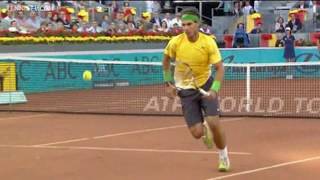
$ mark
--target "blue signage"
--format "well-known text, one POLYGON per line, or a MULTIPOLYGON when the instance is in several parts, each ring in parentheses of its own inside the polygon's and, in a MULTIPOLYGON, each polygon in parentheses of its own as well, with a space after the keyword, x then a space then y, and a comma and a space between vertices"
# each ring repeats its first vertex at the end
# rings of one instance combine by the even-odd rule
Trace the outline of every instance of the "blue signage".
MULTIPOLYGON (((130 86, 162 83, 162 73, 161 66, 139 65, 100 64, 91 63, 51 62, 16 61, 17 73, 18 89, 27 92, 42 92, 75 89, 102 88, 120 86, 130 86), (92 81, 83 81, 82 76, 83 70, 89 70, 93 72, 93 77, 92 81)), ((283 48, 250 48, 246 49, 221 49, 221 51, 224 63, 268 63, 285 62, 283 55, 283 48)), ((50 58, 68 59, 91 60, 137 61, 140 62, 161 62, 163 55, 162 50, 148 51, 144 52, 136 52, 132 51, 125 53, 101 53, 84 55, 80 55, 76 53, 67 55, 60 55, 50 56, 50 58)), ((287 70, 285 67, 255 67, 251 69, 251 74, 253 79, 260 79, 274 77, 280 77, 286 74, 287 70)), ((319 53, 316 47, 310 48, 296 48, 296 61, 300 62, 319 61, 320 59, 319 53)), ((246 79, 246 68, 226 67, 226 79, 246 79)), ((319 77, 319 67, 308 67, 298 66, 294 68, 294 75, 308 77, 312 77, 317 72, 319 77)), ((40 56, 44 58, 49 56, 40 56)))

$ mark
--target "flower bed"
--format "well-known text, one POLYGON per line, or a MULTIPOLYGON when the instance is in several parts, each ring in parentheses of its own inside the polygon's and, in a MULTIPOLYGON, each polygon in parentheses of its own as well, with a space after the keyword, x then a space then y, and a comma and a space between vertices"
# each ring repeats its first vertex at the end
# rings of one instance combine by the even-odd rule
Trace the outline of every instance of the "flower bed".
POLYGON ((170 40, 172 36, 179 34, 181 32, 171 33, 165 33, 143 32, 139 31, 135 32, 131 32, 123 34, 117 33, 119 34, 98 33, 92 34, 94 33, 84 33, 62 32, 38 32, 30 34, 22 34, 14 33, 7 31, 0 31, 0 44, 40 44, 63 43, 93 43, 91 42, 99 43, 118 42, 133 41, 156 42, 166 41, 170 40))

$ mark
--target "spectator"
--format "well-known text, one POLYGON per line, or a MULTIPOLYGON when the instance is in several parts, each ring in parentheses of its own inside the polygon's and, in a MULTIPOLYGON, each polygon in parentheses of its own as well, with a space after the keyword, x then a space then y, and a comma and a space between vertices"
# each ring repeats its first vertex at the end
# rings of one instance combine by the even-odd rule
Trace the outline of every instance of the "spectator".
POLYGON ((39 32, 44 32, 45 33, 49 31, 48 22, 44 21, 42 23, 41 21, 40 27, 38 31, 39 32))
POLYGON ((168 21, 162 20, 161 25, 161 27, 159 29, 160 32, 169 32, 169 28, 167 22, 168 21))
POLYGON ((152 15, 152 17, 150 21, 151 23, 156 24, 160 27, 162 19, 161 21, 161 17, 160 19, 159 14, 156 12, 153 12, 152 15))
POLYGON ((93 21, 91 26, 88 30, 88 32, 93 33, 101 33, 103 30, 104 29, 99 26, 98 25, 97 21, 93 21))
POLYGON ((64 25, 61 21, 59 21, 57 22, 56 31, 62 32, 66 31, 66 29, 64 25))
POLYGON ((89 32, 90 26, 90 24, 84 21, 79 25, 78 32, 83 33, 89 32))
POLYGON ((43 11, 39 11, 38 14, 39 12, 39 16, 40 22, 47 21, 48 20, 47 17, 47 12, 43 11))
POLYGON ((249 15, 252 15, 257 13, 255 9, 251 8, 249 11, 249 15))
POLYGON ((22 30, 17 26, 17 22, 14 20, 12 21, 11 22, 9 28, 8 27, 9 32, 18 33, 22 30))
POLYGON ((43 21, 50 22, 52 18, 53 14, 53 12, 51 11, 46 11, 48 12, 43 12, 46 14, 44 19, 41 20, 43 21))
POLYGON ((125 13, 126 9, 131 8, 129 2, 125 1, 124 0, 122 9, 125 13))
POLYGON ((119 13, 118 11, 115 20, 114 18, 115 23, 120 24, 118 23, 123 23, 124 21, 124 12, 123 11, 119 11, 119 13))
POLYGON ((304 9, 310 8, 311 6, 310 5, 310 1, 302 0, 300 0, 298 3, 293 6, 293 8, 304 9))
POLYGON ((211 32, 208 25, 204 23, 200 29, 200 31, 206 34, 211 34, 211 32))
POLYGON ((172 19, 169 25, 170 28, 173 27, 174 24, 177 24, 179 26, 177 27, 182 27, 181 15, 182 14, 178 12, 178 14, 177 12, 175 18, 172 19))
POLYGON ((158 24, 153 24, 153 26, 151 30, 149 31, 155 33, 161 32, 159 30, 160 26, 159 28, 158 24))
POLYGON ((280 18, 279 16, 275 24, 275 32, 280 33, 284 33, 285 31, 286 24, 285 23, 283 17, 280 16, 280 18))
POLYGON ((55 4, 49 1, 41 1, 41 7, 43 8, 40 10, 46 12, 55 10, 56 8, 55 4))
POLYGON ((104 31, 107 31, 108 28, 110 23, 109 16, 110 15, 105 14, 103 17, 103 19, 101 23, 101 26, 104 31))
POLYGON ((262 24, 261 23, 257 23, 254 29, 252 29, 250 33, 253 34, 257 34, 262 33, 262 29, 261 28, 262 24))
POLYGON ((295 33, 301 30, 302 29, 302 25, 301 21, 297 18, 295 14, 290 14, 291 19, 288 23, 286 27, 290 27, 291 31, 291 32, 295 33))
POLYGON ((128 31, 127 24, 123 23, 119 23, 118 26, 117 33, 128 33, 128 31))
POLYGON ((9 11, 14 12, 17 10, 16 7, 16 3, 11 1, 12 0, 8 1, 7 8, 5 8, 9 11))
POLYGON ((10 26, 11 22, 12 21, 16 20, 14 16, 14 11, 10 10, 7 11, 7 16, 3 19, 5 24, 8 26, 10 26))
POLYGON ((153 28, 153 24, 150 22, 151 18, 149 16, 150 13, 142 13, 141 22, 142 26, 142 30, 145 32, 147 32, 151 30, 153 28))
POLYGON ((64 3, 60 1, 62 0, 57 0, 53 2, 53 4, 54 2, 58 10, 63 4, 64 3))
MULTIPOLYGON (((244 6, 245 6, 244 1, 240 0, 237 0, 238 3, 239 1, 239 6, 241 9, 241 11, 244 6)), ((242 10, 242 12, 243 12, 243 11, 242 10)))
POLYGON ((312 4, 313 12, 316 12, 316 8, 320 6, 320 1, 314 0, 313 0, 311 4, 312 4))
POLYGON ((259 8, 260 0, 254 0, 254 10, 257 12, 259 12, 259 8))
POLYGON ((174 2, 169 0, 165 0, 163 1, 159 1, 161 6, 161 10, 166 11, 171 10, 173 6, 173 4, 174 2))
POLYGON ((173 26, 170 31, 171 32, 175 34, 180 34, 182 31, 182 27, 180 26, 176 23, 174 24, 173 25, 173 26))
POLYGON ((159 2, 160 1, 145 1, 146 5, 146 11, 152 13, 150 12, 154 12, 159 13, 161 10, 161 6, 159 2))
POLYGON ((224 15, 231 15, 233 14, 232 10, 233 12, 234 6, 233 8, 234 4, 232 0, 225 1, 221 0, 220 1, 218 7, 215 8, 215 10, 218 10, 223 8, 224 15))
POLYGON ((166 21, 167 24, 170 29, 171 21, 171 17, 170 13, 165 13, 164 18, 161 20, 166 21))
POLYGON ((26 5, 25 2, 17 2, 16 6, 15 7, 15 11, 20 11, 24 10, 24 6, 26 5))
POLYGON ((6 28, 5 25, 5 24, 2 18, 1 13, 0 14, 0 31, 2 31, 6 28))
POLYGON ((48 23, 48 32, 56 31, 55 30, 56 28, 50 20, 48 23))
POLYGON ((135 25, 134 16, 130 15, 128 16, 127 17, 127 18, 125 22, 126 24, 131 23, 135 25))
POLYGON ((120 11, 120 6, 118 2, 115 0, 113 0, 109 6, 111 7, 112 11, 112 19, 116 19, 119 9, 120 11))
POLYGON ((275 42, 275 47, 283 47, 284 45, 282 39, 277 39, 276 44, 275 42))
MULTIPOLYGON (((62 1, 62 4, 61 5, 65 7, 73 7, 76 12, 80 11, 80 10, 85 8, 85 6, 82 1, 62 1)), ((57 2, 59 1, 54 1, 50 4, 54 4, 54 6, 58 6, 57 2)))
POLYGON ((33 32, 31 31, 36 31, 40 28, 41 22, 40 18, 38 17, 36 12, 35 11, 31 11, 29 16, 31 16, 27 19, 26 24, 27 24, 27 28, 29 29, 29 31, 33 32))
POLYGON ((25 15, 23 11, 19 11, 18 10, 16 19, 17 25, 18 27, 24 29, 27 27, 27 17, 26 19, 25 15))
POLYGON ((129 7, 125 9, 124 12, 124 22, 127 23, 130 21, 133 22, 134 20, 134 15, 136 15, 136 9, 132 7, 129 7))
POLYGON ((243 13, 239 2, 237 0, 234 4, 233 14, 236 16, 238 16, 238 17, 243 15, 243 13))
POLYGON ((58 15, 57 13, 53 13, 52 18, 51 16, 50 22, 52 25, 53 30, 56 30, 57 29, 58 15))
POLYGON ((135 32, 136 31, 136 27, 134 23, 135 22, 129 22, 127 23, 128 31, 129 32, 135 32))
POLYGON ((57 13, 55 11, 52 15, 51 20, 53 22, 58 22, 58 20, 59 18, 57 13))
POLYGON ((124 13, 124 17, 123 19, 126 23, 128 18, 134 18, 129 16, 134 16, 136 13, 136 9, 130 6, 129 2, 125 1, 123 4, 122 10, 124 13))
POLYGON ((250 42, 248 34, 245 32, 244 25, 243 23, 239 23, 237 26, 236 32, 235 32, 233 40, 233 47, 235 48, 248 47, 248 46, 250 42))
POLYGON ((71 32, 73 33, 77 33, 79 28, 78 24, 77 23, 73 23, 71 26, 71 32))
POLYGON ((139 31, 144 31, 144 26, 142 21, 140 20, 138 21, 137 21, 136 25, 136 29, 139 31))
POLYGON ((116 33, 117 33, 118 29, 117 30, 117 25, 113 22, 111 22, 109 27, 107 31, 108 34, 112 35, 116 33))
POLYGON ((153 12, 153 1, 145 1, 146 5, 146 11, 149 12, 153 12))
POLYGON ((59 12, 58 19, 58 21, 61 21, 66 28, 69 29, 71 28, 70 20, 67 16, 66 11, 62 10, 59 12))
POLYGON ((254 8, 250 5, 250 1, 246 0, 245 3, 245 5, 242 9, 243 14, 246 16, 250 14, 250 10, 254 8))
POLYGON ((224 5, 223 9, 224 11, 224 15, 232 15, 232 12, 234 8, 234 4, 233 1, 229 0, 231 1, 224 1, 224 5))
MULTIPOLYGON (((284 46, 284 58, 285 58, 287 62, 294 62, 295 60, 295 50, 294 46, 295 38, 292 34, 290 27, 286 27, 285 32, 286 34, 282 39, 284 46)), ((286 78, 289 79, 293 79, 293 71, 292 67, 288 67, 287 69, 287 73, 286 78)))

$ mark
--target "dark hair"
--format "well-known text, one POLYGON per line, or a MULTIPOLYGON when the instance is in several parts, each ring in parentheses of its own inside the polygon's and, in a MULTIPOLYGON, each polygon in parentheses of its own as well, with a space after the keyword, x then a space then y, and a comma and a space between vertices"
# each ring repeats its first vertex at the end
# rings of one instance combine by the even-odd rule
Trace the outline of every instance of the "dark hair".
POLYGON ((10 23, 11 26, 15 21, 17 24, 16 20, 12 20, 10 23))
POLYGON ((182 15, 187 14, 196 15, 194 16, 200 17, 198 9, 194 7, 192 7, 188 8, 190 7, 183 9, 181 12, 182 15))
POLYGON ((281 16, 279 16, 276 21, 277 22, 279 22, 280 18, 284 23, 284 18, 281 16))
POLYGON ((238 23, 236 27, 239 28, 241 24, 242 25, 244 26, 244 23, 240 23, 242 22, 238 23))

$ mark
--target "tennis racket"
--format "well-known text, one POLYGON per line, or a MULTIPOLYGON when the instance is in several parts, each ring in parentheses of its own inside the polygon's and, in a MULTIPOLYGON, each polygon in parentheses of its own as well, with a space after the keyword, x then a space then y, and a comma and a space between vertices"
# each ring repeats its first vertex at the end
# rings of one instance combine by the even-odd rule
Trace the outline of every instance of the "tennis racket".
POLYGON ((175 77, 175 82, 176 88, 179 92, 180 91, 184 89, 195 89, 199 91, 202 95, 206 96, 210 96, 210 93, 206 91, 199 86, 192 69, 189 64, 179 61, 176 60, 175 63, 175 77))

